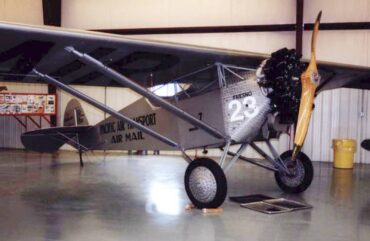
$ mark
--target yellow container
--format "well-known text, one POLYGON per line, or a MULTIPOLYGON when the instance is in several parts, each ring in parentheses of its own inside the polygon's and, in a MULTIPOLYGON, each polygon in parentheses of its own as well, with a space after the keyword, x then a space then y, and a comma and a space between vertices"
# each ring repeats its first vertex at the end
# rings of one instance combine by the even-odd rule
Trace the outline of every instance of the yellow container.
POLYGON ((354 156, 354 154, 356 150, 356 141, 352 139, 334 139, 333 141, 334 157, 334 163, 333 161, 334 168, 342 168, 349 169, 353 168, 354 156))

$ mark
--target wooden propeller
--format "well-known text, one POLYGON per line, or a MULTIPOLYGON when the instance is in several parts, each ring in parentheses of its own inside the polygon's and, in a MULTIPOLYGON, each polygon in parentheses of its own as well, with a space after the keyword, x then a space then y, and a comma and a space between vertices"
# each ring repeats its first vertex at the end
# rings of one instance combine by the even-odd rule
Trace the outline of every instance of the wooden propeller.
POLYGON ((318 72, 316 61, 316 45, 320 22, 321 16, 321 10, 315 22, 314 29, 312 34, 311 45, 311 56, 309 64, 306 70, 301 74, 302 92, 301 96, 300 105, 297 124, 294 141, 294 147, 292 157, 293 160, 295 160, 303 145, 308 129, 313 109, 313 105, 316 89, 320 81, 320 76, 318 72))

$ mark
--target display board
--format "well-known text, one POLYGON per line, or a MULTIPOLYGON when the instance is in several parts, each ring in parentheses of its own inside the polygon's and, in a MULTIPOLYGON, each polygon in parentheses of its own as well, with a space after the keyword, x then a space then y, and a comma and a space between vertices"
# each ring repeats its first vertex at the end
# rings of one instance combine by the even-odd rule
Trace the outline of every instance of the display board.
POLYGON ((7 115, 56 115, 56 94, 41 94, 19 93, 0 93, 0 116, 7 115))

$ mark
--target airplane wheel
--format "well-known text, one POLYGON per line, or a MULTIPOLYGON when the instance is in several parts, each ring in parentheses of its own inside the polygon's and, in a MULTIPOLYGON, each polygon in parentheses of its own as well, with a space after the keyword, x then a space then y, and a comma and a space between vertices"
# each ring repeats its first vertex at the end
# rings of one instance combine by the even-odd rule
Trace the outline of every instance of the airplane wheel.
POLYGON ((226 197, 227 191, 227 184, 226 177, 221 167, 216 162, 211 159, 207 158, 197 158, 190 163, 186 170, 184 179, 186 192, 189 198, 192 202, 194 206, 200 209, 205 208, 216 208, 220 206, 224 201, 226 197))
POLYGON ((305 191, 310 185, 313 179, 313 166, 311 160, 302 152, 299 153, 297 157, 295 162, 291 160, 292 151, 285 151, 280 157, 286 164, 289 169, 292 173, 289 175, 283 172, 275 172, 275 178, 277 183, 282 190, 288 193, 299 193, 305 191))

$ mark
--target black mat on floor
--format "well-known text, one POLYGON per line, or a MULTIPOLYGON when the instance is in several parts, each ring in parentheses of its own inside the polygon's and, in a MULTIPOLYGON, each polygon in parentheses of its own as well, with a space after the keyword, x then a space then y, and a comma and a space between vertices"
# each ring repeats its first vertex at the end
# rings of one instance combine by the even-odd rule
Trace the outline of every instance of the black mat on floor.
POLYGON ((246 208, 256 211, 268 214, 275 214, 295 211, 299 210, 313 208, 310 205, 300 202, 283 198, 275 198, 261 194, 253 194, 255 195, 239 196, 229 197, 230 200, 234 202, 240 203, 240 206, 246 208))
POLYGON ((262 201, 270 199, 275 199, 272 197, 261 194, 255 194, 253 195, 241 196, 237 196, 229 197, 229 200, 234 202, 246 204, 246 203, 250 203, 255 202, 262 201))
POLYGON ((256 211, 268 214, 275 214, 295 211, 313 208, 310 205, 296 201, 283 198, 280 198, 276 199, 271 199, 249 203, 240 204, 241 207, 247 208, 256 211))

